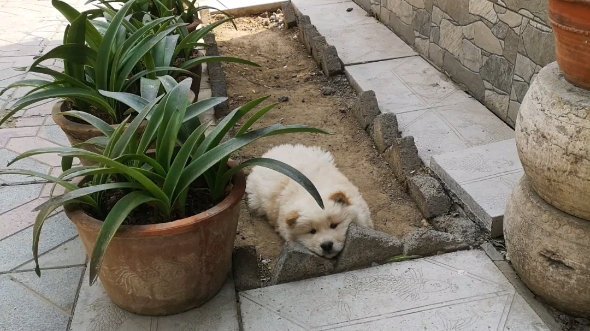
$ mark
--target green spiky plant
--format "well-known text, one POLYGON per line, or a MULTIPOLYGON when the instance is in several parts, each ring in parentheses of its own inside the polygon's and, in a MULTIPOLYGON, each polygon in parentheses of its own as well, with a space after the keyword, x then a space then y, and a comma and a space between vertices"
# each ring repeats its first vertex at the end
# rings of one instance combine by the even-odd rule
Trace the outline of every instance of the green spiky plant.
MULTIPOLYGON (((264 158, 251 159, 232 168, 227 167, 227 163, 232 153, 261 138, 281 134, 305 132, 312 133, 327 133, 321 130, 307 126, 274 124, 268 127, 251 130, 253 125, 264 115, 277 105, 275 104, 262 108, 241 125, 233 137, 226 137, 240 120, 259 106, 267 97, 256 99, 234 110, 206 136, 207 123, 198 123, 198 116, 227 98, 212 98, 189 104, 190 78, 178 83, 170 76, 160 77, 161 84, 168 92, 135 109, 138 113, 132 121, 129 116, 123 120, 122 125, 115 129, 97 117, 88 114, 85 119, 92 125, 103 132, 104 137, 93 138, 86 142, 100 148, 103 153, 95 153, 79 148, 81 146, 35 149, 20 155, 8 164, 33 156, 55 152, 61 156, 64 173, 56 177, 32 171, 8 169, 0 170, 0 175, 18 174, 38 177, 63 187, 67 191, 62 195, 54 196, 36 208, 38 212, 33 231, 33 251, 37 274, 41 275, 38 260, 38 247, 41 230, 46 218, 59 207, 68 204, 80 204, 104 222, 91 255, 89 278, 91 284, 95 282, 100 269, 105 251, 119 228, 131 212, 146 205, 157 210, 154 222, 163 223, 187 217, 186 204, 189 188, 199 179, 203 179, 214 203, 220 202, 234 175, 242 168, 255 165, 267 167, 283 173, 302 185, 323 209, 323 203, 317 190, 305 176, 291 166, 275 160, 264 158), (125 195, 109 210, 103 198, 111 190, 123 191, 125 195), (92 166, 72 166, 73 157, 97 163, 92 166), (147 126, 140 138, 137 131, 142 121, 149 117, 147 126), (83 180, 80 186, 70 180, 83 180), (150 153, 150 145, 156 148, 150 153)), ((127 100, 128 94, 100 91, 104 95, 108 95, 122 101, 127 100)))
POLYGON ((33 88, 13 105, 11 110, 0 120, 0 125, 8 120, 21 109, 44 100, 60 98, 70 101, 74 109, 101 117, 111 124, 118 124, 124 119, 127 108, 116 100, 99 93, 99 90, 114 92, 129 92, 136 95, 136 99, 140 99, 139 93, 159 94, 164 91, 148 91, 150 84, 140 85, 141 78, 146 77, 154 79, 160 74, 183 74, 189 76, 195 75, 187 70, 200 63, 215 61, 236 62, 255 66, 259 66, 249 61, 231 57, 204 57, 185 62, 180 69, 171 65, 176 55, 194 46, 193 40, 197 40, 217 25, 206 28, 187 35, 178 45, 174 45, 179 37, 173 33, 184 29, 187 23, 174 23, 175 17, 163 17, 150 20, 144 24, 136 21, 128 21, 126 15, 136 0, 129 0, 116 12, 106 9, 95 9, 80 13, 66 3, 59 0, 53 0, 52 4, 71 22, 64 34, 64 44, 56 47, 34 61, 27 71, 48 76, 48 79, 27 79, 16 82, 0 91, 0 96, 13 88, 24 87, 33 88), (42 65, 44 61, 58 59, 64 62, 64 73, 42 65), (102 14, 107 16, 107 23, 89 19, 97 17, 102 14))

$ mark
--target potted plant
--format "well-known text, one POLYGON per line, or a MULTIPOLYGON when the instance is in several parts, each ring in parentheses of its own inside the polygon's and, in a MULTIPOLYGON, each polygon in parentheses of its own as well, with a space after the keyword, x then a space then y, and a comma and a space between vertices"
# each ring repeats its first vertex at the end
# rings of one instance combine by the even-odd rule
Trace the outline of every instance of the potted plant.
POLYGON ((182 312, 199 306, 214 296, 222 287, 227 276, 237 227, 239 205, 245 190, 245 177, 240 169, 253 165, 265 166, 289 176, 306 188, 323 209, 322 200, 312 183, 297 170, 276 160, 260 158, 248 160, 239 165, 230 161, 230 155, 250 143, 266 136, 300 132, 325 133, 321 130, 305 126, 276 124, 265 128, 251 130, 253 124, 277 104, 264 107, 243 123, 233 138, 226 137, 240 120, 267 98, 256 99, 234 110, 206 136, 207 123, 191 127, 198 115, 210 108, 210 100, 205 100, 189 105, 190 78, 177 84, 170 76, 159 78, 170 91, 156 98, 138 112, 132 121, 128 116, 116 130, 97 117, 91 122, 106 136, 89 142, 101 148, 102 154, 73 147, 35 149, 17 156, 10 164, 31 156, 48 153, 59 153, 63 160, 63 173, 57 177, 31 171, 7 169, 0 170, 0 174, 20 174, 40 177, 67 189, 65 194, 52 197, 35 209, 38 213, 34 226, 33 251, 38 276, 41 271, 38 264, 38 246, 40 233, 46 217, 62 205, 67 215, 76 226, 90 259, 89 280, 92 285, 99 276, 108 294, 117 305, 131 312, 149 315, 165 315, 182 312), (70 166, 74 157, 95 162, 93 166, 70 166), (142 136, 137 135, 140 124, 150 117, 142 136))
MULTIPOLYGON (((64 2, 57 0, 51 2, 71 23, 64 33, 64 44, 53 49, 33 62, 28 71, 48 76, 50 79, 21 80, 12 84, 0 92, 2 94, 11 89, 25 86, 34 88, 14 104, 9 112, 0 121, 1 125, 20 110, 30 105, 44 100, 58 98, 66 100, 62 102, 57 102, 53 108, 52 117, 64 132, 72 145, 80 144, 89 139, 103 135, 96 127, 85 123, 96 117, 116 128, 125 116, 130 103, 132 109, 140 109, 147 104, 150 98, 163 93, 163 89, 156 87, 148 78, 156 79, 158 73, 181 73, 188 76, 196 75, 186 69, 207 61, 232 61, 258 66, 252 62, 230 57, 206 57, 188 61, 180 69, 169 64, 174 55, 184 51, 192 46, 194 40, 199 37, 198 33, 188 35, 172 49, 160 46, 168 41, 171 33, 186 25, 185 23, 173 23, 174 16, 153 19, 145 24, 127 21, 126 15, 135 0, 128 1, 119 11, 114 12, 107 8, 102 9, 108 18, 106 22, 89 20, 99 14, 94 10, 80 13, 64 2), (64 61, 64 73, 42 66, 43 61, 59 59, 64 61), (124 103, 108 94, 100 94, 99 90, 114 92, 129 92, 124 103), (72 120, 65 118, 63 113, 70 110, 76 110, 68 113, 72 120)), ((203 29, 202 33, 206 33, 214 27, 203 29)))
POLYGON ((590 0, 549 0, 549 16, 556 42, 556 59, 567 81, 582 88, 590 90, 590 54, 590 0))

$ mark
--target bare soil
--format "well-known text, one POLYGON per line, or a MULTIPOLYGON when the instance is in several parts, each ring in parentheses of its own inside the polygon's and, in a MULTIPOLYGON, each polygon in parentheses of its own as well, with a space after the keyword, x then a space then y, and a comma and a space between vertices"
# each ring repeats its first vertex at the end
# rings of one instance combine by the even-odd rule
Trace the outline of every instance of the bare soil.
MULTIPOLYGON (((265 105, 289 98, 258 122, 257 127, 263 127, 277 123, 290 124, 303 124, 324 129, 334 135, 298 134, 268 137, 244 148, 236 158, 240 161, 260 156, 273 146, 288 143, 297 143, 320 146, 332 153, 339 168, 360 190, 370 207, 376 230, 401 237, 424 225, 423 218, 412 199, 406 194, 386 163, 376 150, 370 137, 360 129, 355 117, 350 111, 356 95, 344 76, 329 78, 325 77, 297 37, 297 29, 284 30, 280 24, 268 20, 272 13, 236 19, 237 30, 230 24, 221 25, 215 31, 221 55, 240 57, 257 63, 263 67, 255 68, 239 64, 223 63, 226 75, 230 108, 234 109, 253 99, 263 96, 270 96, 265 105)), ((281 250, 283 242, 266 220, 250 216, 244 202, 239 223, 236 245, 254 245, 265 264, 272 267, 281 250)))

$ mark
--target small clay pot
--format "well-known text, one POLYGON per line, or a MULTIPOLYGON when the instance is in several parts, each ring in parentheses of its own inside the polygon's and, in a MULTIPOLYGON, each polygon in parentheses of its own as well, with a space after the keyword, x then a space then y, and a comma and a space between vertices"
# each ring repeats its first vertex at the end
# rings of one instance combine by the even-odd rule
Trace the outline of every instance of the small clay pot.
MULTIPOLYGON (((121 226, 106 250, 99 278, 111 300, 118 306, 130 312, 143 315, 159 316, 180 313, 201 306, 215 296, 222 288, 228 276, 237 228, 241 201, 245 192, 246 183, 244 173, 240 171, 234 178, 232 190, 224 200, 212 208, 195 216, 162 224, 121 226)), ((88 215, 77 205, 68 205, 64 208, 66 214, 75 225, 84 245, 86 252, 90 257, 103 222, 88 215)), ((229 165, 233 167, 236 163, 230 161, 229 165)))
POLYGON ((556 43, 556 59, 567 81, 579 87, 586 89, 590 89, 590 0, 549 0, 549 18, 552 25, 556 43))

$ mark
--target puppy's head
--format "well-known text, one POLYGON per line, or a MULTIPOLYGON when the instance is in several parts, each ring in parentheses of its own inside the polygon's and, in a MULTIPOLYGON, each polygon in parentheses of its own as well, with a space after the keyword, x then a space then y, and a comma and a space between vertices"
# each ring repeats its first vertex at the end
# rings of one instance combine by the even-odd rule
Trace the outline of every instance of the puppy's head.
POLYGON ((327 258, 331 258, 337 255, 343 248, 346 235, 349 224, 355 222, 358 215, 354 208, 349 198, 345 193, 339 191, 330 195, 328 201, 324 200, 325 209, 323 210, 316 205, 295 208, 286 215, 286 225, 291 235, 292 240, 296 241, 304 245, 311 251, 319 255, 327 258))

